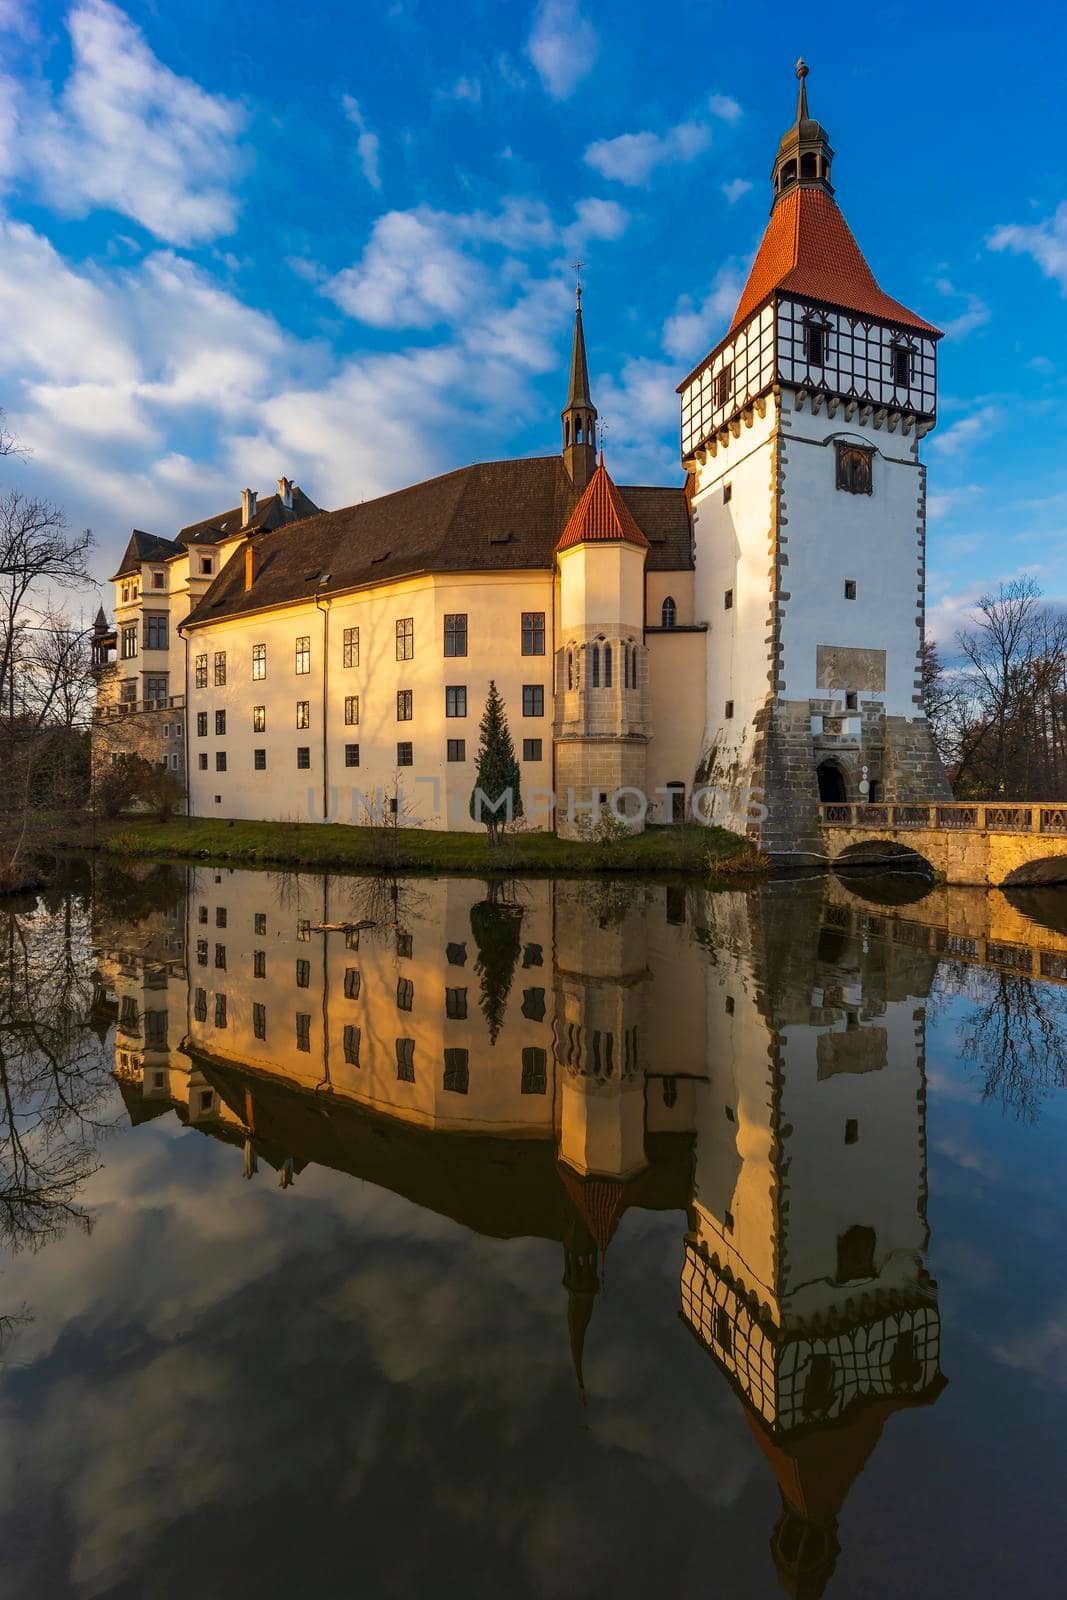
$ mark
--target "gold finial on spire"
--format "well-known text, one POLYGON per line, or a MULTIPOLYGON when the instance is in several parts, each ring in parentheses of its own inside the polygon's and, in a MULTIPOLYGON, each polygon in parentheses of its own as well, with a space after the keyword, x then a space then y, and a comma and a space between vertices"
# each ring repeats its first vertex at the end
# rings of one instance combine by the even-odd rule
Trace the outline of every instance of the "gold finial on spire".
POLYGON ((581 271, 584 264, 579 258, 572 265, 576 274, 576 307, 579 311, 581 308, 582 286, 581 281, 581 271))
POLYGON ((809 117, 806 90, 806 78, 811 70, 801 56, 797 61, 794 72, 799 80, 799 86, 797 110, 797 122, 805 120, 809 117))

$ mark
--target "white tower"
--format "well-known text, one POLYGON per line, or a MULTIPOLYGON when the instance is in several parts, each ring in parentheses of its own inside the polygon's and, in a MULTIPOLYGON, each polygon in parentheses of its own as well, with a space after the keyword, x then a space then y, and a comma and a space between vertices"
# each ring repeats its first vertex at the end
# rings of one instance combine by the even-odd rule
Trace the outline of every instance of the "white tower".
POLYGON ((871 799, 906 800, 949 795, 923 711, 919 665, 924 613, 925 479, 917 442, 935 423, 937 330, 880 290, 833 197, 829 135, 808 113, 802 61, 796 121, 783 137, 773 169, 773 202, 768 226, 727 335, 682 384, 682 459, 691 476, 696 562, 696 613, 708 619, 707 720, 699 779, 730 797, 724 822, 777 854, 819 851, 818 800, 860 799, 864 767, 871 799))

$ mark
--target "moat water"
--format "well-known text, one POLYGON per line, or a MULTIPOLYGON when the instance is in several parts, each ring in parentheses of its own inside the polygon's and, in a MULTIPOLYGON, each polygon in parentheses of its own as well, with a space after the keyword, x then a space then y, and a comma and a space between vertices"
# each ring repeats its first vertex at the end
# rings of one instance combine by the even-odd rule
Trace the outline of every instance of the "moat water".
POLYGON ((539 1597, 1038 1596, 1058 1586, 1067 1406, 1064 1142, 1067 1129, 1067 894, 931 890, 918 880, 814 878, 716 894, 684 883, 350 878, 74 862, 50 893, 0 906, 0 1589, 7 1600, 457 1595, 539 1597))

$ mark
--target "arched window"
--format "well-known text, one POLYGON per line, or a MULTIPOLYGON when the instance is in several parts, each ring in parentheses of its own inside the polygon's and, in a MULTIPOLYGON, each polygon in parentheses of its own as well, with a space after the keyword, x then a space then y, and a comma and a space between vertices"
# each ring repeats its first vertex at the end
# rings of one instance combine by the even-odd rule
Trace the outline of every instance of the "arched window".
POLYGON ((784 165, 781 172, 781 184, 783 188, 795 181, 797 176, 797 164, 795 160, 791 160, 784 165))
POLYGON ((580 445, 583 441, 583 427, 581 417, 577 417, 575 424, 575 443, 580 445))
POLYGON ((593 645, 592 650, 591 677, 591 687, 595 688, 600 686, 600 652, 599 645, 593 645))
POLYGON ((813 152, 806 152, 801 156, 800 173, 802 179, 814 179, 818 176, 817 155, 813 152))
POLYGON ((569 447, 571 440, 571 424, 569 418, 565 421, 565 445, 569 447))
POLYGON ((676 624, 676 604, 673 597, 669 596, 664 599, 662 606, 661 620, 663 628, 674 628, 676 624))
POLYGON ((611 644, 606 644, 604 648, 604 687, 613 687, 613 654, 611 644))
POLYGON ((567 686, 568 690, 572 690, 574 686, 573 677, 573 655, 571 651, 567 651, 567 686))

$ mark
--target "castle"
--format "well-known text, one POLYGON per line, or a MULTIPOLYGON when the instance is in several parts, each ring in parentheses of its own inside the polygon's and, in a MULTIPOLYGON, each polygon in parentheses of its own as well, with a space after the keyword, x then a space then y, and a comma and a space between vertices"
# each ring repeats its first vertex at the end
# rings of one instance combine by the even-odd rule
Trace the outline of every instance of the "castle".
POLYGON ((796 116, 773 162, 771 217, 727 334, 680 385, 682 486, 617 485, 599 456, 579 292, 559 455, 472 465, 365 503, 327 513, 284 477, 267 500, 245 489, 241 506, 182 529, 174 540, 134 531, 115 577, 115 626, 98 616, 93 648, 100 689, 93 741, 96 766, 133 749, 183 775, 189 814, 232 818, 364 821, 402 789, 404 817, 437 828, 469 828, 479 719, 491 678, 503 696, 521 770, 526 818, 568 836, 606 806, 629 828, 693 818, 734 828, 772 854, 818 854, 820 800, 915 800, 949 796, 923 710, 920 666, 924 616, 925 478, 918 442, 935 424, 937 329, 881 291, 833 197, 829 136, 808 110, 803 62, 796 116))

